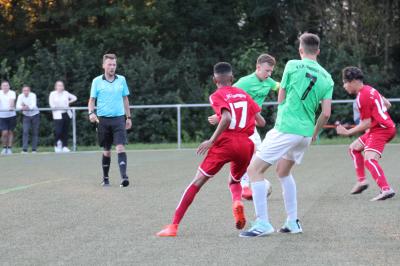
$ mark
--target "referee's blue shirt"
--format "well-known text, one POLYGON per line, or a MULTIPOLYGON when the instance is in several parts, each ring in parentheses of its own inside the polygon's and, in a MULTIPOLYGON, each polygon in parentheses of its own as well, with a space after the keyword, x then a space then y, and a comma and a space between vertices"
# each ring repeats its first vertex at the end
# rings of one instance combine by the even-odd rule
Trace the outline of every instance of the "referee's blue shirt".
POLYGON ((123 97, 129 95, 129 90, 126 81, 125 77, 121 75, 115 75, 115 79, 111 82, 107 81, 104 75, 101 75, 93 79, 91 89, 90 98, 97 98, 97 116, 112 117, 122 116, 125 115, 124 105, 123 101, 123 97))

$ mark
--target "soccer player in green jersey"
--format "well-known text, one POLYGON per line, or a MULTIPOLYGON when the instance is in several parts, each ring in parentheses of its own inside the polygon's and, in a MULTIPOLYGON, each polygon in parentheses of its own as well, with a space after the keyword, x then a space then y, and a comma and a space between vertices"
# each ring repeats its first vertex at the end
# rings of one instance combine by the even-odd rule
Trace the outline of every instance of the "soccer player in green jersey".
MULTIPOLYGON (((248 93, 255 102, 262 108, 262 104, 264 103, 265 99, 271 90, 276 91, 279 89, 279 82, 277 82, 270 77, 274 69, 276 62, 275 58, 268 54, 261 54, 257 59, 256 66, 256 70, 251 74, 243 77, 238 80, 233 86, 241 89, 248 93)), ((241 179, 242 191, 242 196, 244 199, 251 200, 252 198, 252 193, 250 187, 250 180, 246 172, 241 179)), ((255 151, 258 151, 261 145, 261 138, 255 127, 254 133, 250 138, 256 147, 255 151)), ((211 124, 217 125, 219 121, 216 115, 211 115, 208 119, 211 124)), ((269 188, 269 195, 271 192, 270 187, 271 189, 270 183, 266 180, 267 184, 269 188)))
POLYGON ((287 220, 279 231, 283 233, 301 233, 302 229, 297 216, 297 200, 296 185, 291 172, 293 166, 300 163, 305 152, 312 140, 315 140, 319 132, 329 119, 331 112, 331 101, 334 83, 329 73, 317 62, 320 40, 316 34, 304 33, 299 38, 300 42, 299 51, 301 60, 291 60, 286 64, 281 83, 278 99, 279 104, 275 127, 268 132, 256 157, 247 169, 252 185, 253 199, 257 220, 250 229, 241 233, 240 237, 253 237, 269 235, 274 232, 274 227, 269 223, 267 205, 267 189, 263 174, 273 164, 277 164, 276 171, 282 186, 285 207, 287 215, 287 220), (315 112, 321 102, 322 112, 315 124, 315 112))

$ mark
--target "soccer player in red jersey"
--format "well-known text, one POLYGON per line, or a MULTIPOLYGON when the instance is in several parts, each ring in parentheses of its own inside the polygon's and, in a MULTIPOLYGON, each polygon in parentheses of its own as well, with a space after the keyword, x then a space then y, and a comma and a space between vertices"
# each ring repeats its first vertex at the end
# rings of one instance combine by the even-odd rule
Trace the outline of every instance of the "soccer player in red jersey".
POLYGON ((210 96, 210 102, 219 119, 218 125, 210 139, 201 143, 196 152, 201 155, 207 153, 207 155, 201 164, 194 179, 186 189, 177 207, 171 224, 167 225, 164 229, 157 233, 157 236, 176 236, 179 223, 201 187, 222 168, 225 164, 230 162, 230 180, 229 185, 232 196, 233 206, 233 212, 237 229, 241 229, 245 226, 246 220, 244 214, 244 208, 241 198, 242 188, 240 183, 240 179, 246 171, 252 157, 254 150, 254 143, 248 138, 254 133, 255 123, 259 126, 265 126, 265 121, 260 114, 261 109, 252 99, 247 93, 240 89, 231 86, 233 79, 232 68, 229 63, 221 62, 214 65, 214 73, 213 80, 218 89, 210 96))
POLYGON ((393 197, 395 193, 388 183, 383 170, 378 162, 382 155, 386 143, 387 143, 395 137, 396 133, 395 125, 387 111, 390 106, 389 101, 382 96, 377 90, 363 83, 364 77, 362 71, 356 67, 345 67, 342 72, 344 88, 349 94, 357 94, 357 104, 360 111, 360 115, 361 121, 359 125, 349 130, 341 125, 336 128, 338 135, 349 136, 359 133, 365 133, 352 143, 349 148, 349 152, 353 160, 358 181, 351 191, 351 194, 357 194, 361 193, 368 188, 368 184, 365 178, 365 171, 364 166, 368 169, 381 191, 379 195, 371 199, 371 201, 384 200, 393 197), (364 156, 361 154, 364 150, 364 156))

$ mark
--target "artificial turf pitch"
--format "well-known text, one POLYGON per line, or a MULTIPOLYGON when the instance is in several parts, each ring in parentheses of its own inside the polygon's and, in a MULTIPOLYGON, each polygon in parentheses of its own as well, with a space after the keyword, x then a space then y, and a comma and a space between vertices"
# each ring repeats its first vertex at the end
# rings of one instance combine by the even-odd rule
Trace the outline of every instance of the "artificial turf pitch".
MULTIPOLYGON (((112 186, 107 188, 101 187, 100 152, 92 152, 61 154, 46 153, 33 155, 14 155, 0 158, 0 265, 400 265, 400 195, 383 202, 369 202, 378 192, 377 187, 369 176, 370 188, 360 195, 353 196, 348 193, 355 181, 353 166, 344 145, 332 146, 312 146, 305 156, 303 165, 295 167, 294 174, 298 190, 299 214, 305 233, 297 235, 284 235, 276 233, 271 236, 254 239, 239 238, 233 222, 230 195, 227 184, 228 168, 224 169, 201 189, 182 222, 178 238, 157 238, 154 234, 170 221, 182 193, 192 178, 201 159, 194 150, 128 151, 128 172, 132 186, 120 189, 115 153, 112 158, 112 167, 110 175, 112 186)), ((381 163, 391 184, 396 191, 400 192, 400 180, 399 167, 400 145, 388 145, 381 163)), ((285 215, 279 182, 271 170, 266 176, 273 184, 273 193, 269 203, 269 213, 272 224, 278 229, 284 221, 285 215)), ((254 214, 252 202, 245 202, 247 220, 253 220, 254 214)))

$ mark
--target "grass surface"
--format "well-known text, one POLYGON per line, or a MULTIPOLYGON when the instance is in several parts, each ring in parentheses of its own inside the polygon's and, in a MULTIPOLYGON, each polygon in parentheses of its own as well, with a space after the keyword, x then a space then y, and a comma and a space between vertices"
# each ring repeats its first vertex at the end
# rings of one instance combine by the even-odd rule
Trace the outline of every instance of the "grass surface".
MULTIPOLYGON (((137 143, 135 144, 129 144, 126 146, 127 150, 149 150, 170 149, 177 149, 177 143, 156 143, 152 144, 146 143, 137 143)), ((347 145, 351 143, 355 138, 347 138, 338 137, 334 138, 322 138, 312 145, 347 145)), ((101 149, 97 146, 78 146, 76 151, 97 151, 101 149)), ((188 143, 182 143, 181 148, 185 149, 197 148, 200 143, 194 142, 188 143)), ((39 152, 53 152, 55 148, 51 147, 42 147, 37 148, 39 152)), ((397 137, 390 142, 392 143, 400 143, 400 137, 397 137)), ((21 148, 19 147, 13 148, 14 153, 21 153, 21 148)))
MULTIPOLYGON (((400 239, 399 222, 400 212, 398 196, 383 202, 368 202, 379 192, 373 181, 370 188, 360 195, 352 196, 348 193, 355 181, 353 165, 344 146, 314 145, 306 154, 303 164, 295 168, 294 174, 298 187, 299 214, 305 232, 300 235, 284 235, 276 233, 269 237, 254 239, 241 239, 235 229, 231 212, 230 195, 227 184, 228 168, 226 167, 201 190, 183 220, 177 238, 163 239, 155 237, 155 233, 171 220, 176 205, 195 172, 201 157, 196 156, 193 150, 147 151, 128 151, 128 172, 133 185, 123 189, 118 186, 119 180, 115 154, 112 159, 111 179, 112 187, 100 188, 100 152, 57 154, 14 155, 0 158, 1 179, 0 188, 1 233, 0 244, 0 265, 7 265, 398 265, 400 258, 399 247, 400 239)), ((285 216, 279 182, 270 171, 266 176, 273 183, 273 193, 269 203, 270 220, 277 230, 282 224, 285 216)), ((396 192, 400 185, 398 170, 399 145, 388 145, 381 163, 396 192)), ((246 212, 248 219, 255 217, 252 202, 245 202, 246 212)))

